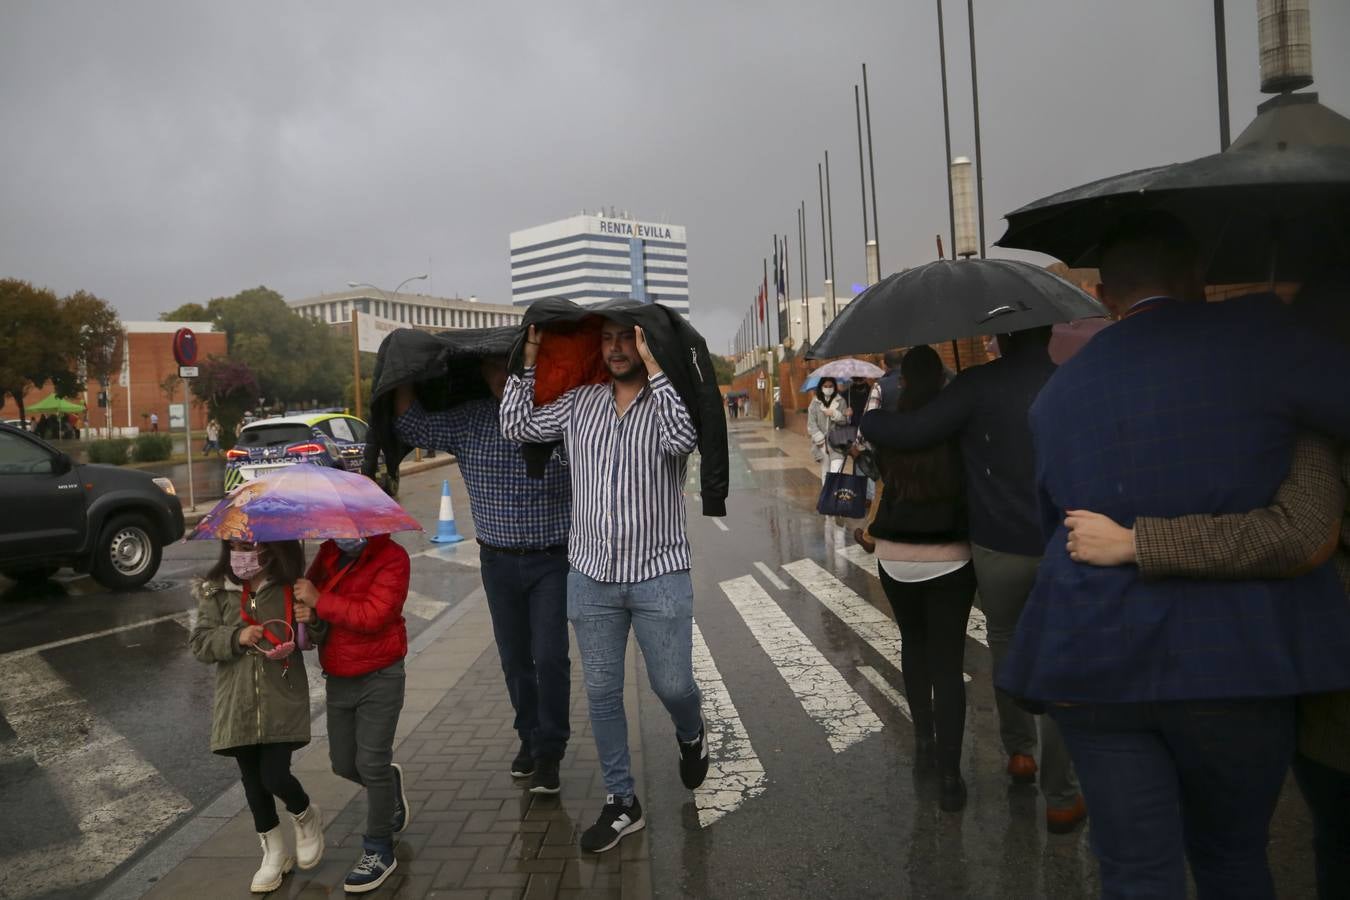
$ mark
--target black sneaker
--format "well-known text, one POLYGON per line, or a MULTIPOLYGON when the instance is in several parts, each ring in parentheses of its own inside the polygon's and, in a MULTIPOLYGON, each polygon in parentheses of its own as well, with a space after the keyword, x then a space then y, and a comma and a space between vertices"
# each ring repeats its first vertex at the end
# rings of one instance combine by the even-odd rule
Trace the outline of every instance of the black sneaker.
POLYGON ((522 741, 518 752, 511 765, 510 773, 513 778, 526 778, 532 776, 535 770, 535 762, 526 742, 522 741))
POLYGON ((535 770, 529 786, 530 793, 545 795, 557 795, 560 791, 559 760, 551 758, 541 758, 535 761, 535 770))
POLYGON ((395 794, 395 805, 393 817, 393 830, 395 834, 402 834, 411 822, 411 814, 406 792, 402 767, 398 764, 393 762, 391 766, 394 771, 396 787, 395 794))
POLYGON ((698 736, 691 742, 678 741, 680 756, 679 768, 682 781, 685 787, 692 790, 700 786, 705 780, 710 763, 705 737, 705 726, 701 725, 698 736))
POLYGON ((344 885, 344 892, 349 894, 370 892, 377 890, 397 868, 397 860, 391 847, 390 849, 364 849, 361 859, 345 878, 344 885))
POLYGON ((612 794, 607 796, 607 801, 596 823, 585 831, 580 838, 580 846, 582 850, 591 853, 600 853, 615 847, 624 836, 643 829, 645 825, 640 804, 634 795, 630 805, 625 805, 612 794))

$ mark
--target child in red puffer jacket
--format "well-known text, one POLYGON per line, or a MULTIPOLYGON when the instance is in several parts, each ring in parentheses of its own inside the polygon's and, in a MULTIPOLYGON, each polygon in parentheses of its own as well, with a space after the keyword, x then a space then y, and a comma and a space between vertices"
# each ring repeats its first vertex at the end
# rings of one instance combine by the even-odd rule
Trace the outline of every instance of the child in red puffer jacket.
POLYGON ((320 660, 326 677, 328 733, 332 771, 366 788, 369 814, 361 859, 347 876, 344 888, 351 894, 377 889, 397 867, 392 841, 411 821, 401 767, 392 762, 393 743, 404 699, 407 634, 402 612, 409 586, 410 562, 407 552, 387 534, 364 539, 334 540, 323 542, 306 578, 295 582, 295 620, 315 628, 320 638, 320 660))

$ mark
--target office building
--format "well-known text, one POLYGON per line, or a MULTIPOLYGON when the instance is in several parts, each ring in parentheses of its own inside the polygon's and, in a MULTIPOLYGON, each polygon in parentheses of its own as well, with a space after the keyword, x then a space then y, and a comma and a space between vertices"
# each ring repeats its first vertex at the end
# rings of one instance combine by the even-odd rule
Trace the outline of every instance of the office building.
POLYGON ((508 305, 479 302, 476 298, 448 298, 409 293, 390 294, 369 288, 357 288, 349 291, 287 301, 290 307, 300 315, 327 323, 342 331, 349 329, 353 310, 400 323, 409 327, 434 332, 438 331, 520 324, 524 310, 508 305))

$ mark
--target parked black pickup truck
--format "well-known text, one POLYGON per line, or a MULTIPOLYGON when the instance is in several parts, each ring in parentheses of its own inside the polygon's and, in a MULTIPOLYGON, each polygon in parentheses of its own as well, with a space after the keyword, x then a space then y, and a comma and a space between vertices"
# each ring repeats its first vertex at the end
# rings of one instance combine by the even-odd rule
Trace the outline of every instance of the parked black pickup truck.
POLYGON ((140 471, 103 465, 79 464, 27 431, 0 423, 0 573, 14 580, 43 579, 65 565, 90 574, 105 587, 117 590, 135 589, 149 580, 159 568, 163 546, 184 537, 184 518, 172 480, 140 471))

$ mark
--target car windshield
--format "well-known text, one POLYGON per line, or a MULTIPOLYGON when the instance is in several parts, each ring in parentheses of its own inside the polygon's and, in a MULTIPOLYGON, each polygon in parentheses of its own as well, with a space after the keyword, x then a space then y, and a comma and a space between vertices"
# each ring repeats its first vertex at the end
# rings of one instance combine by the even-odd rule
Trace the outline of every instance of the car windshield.
POLYGON ((309 440, 313 436, 310 428, 302 424, 282 424, 260 425, 247 428, 241 433, 236 445, 243 448, 266 447, 284 445, 309 440))

